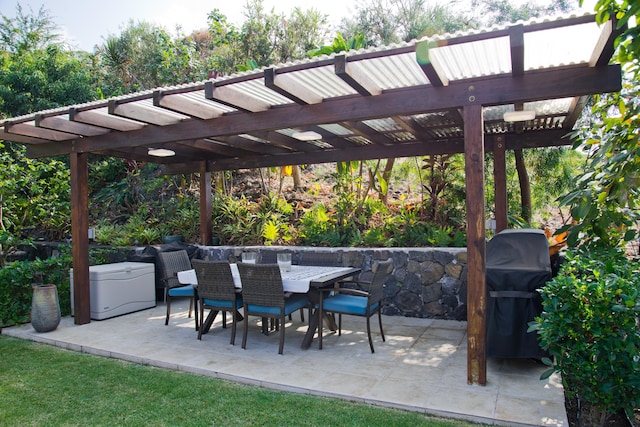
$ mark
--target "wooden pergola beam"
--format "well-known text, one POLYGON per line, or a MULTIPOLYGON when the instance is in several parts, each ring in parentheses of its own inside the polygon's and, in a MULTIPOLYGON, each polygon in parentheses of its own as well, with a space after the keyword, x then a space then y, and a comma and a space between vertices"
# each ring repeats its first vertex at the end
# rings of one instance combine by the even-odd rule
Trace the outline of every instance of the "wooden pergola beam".
MULTIPOLYGON (((133 131, 78 139, 65 144, 47 144, 34 150, 35 156, 53 156, 67 154, 72 151, 87 152, 154 144, 158 145, 172 141, 210 138, 269 130, 273 130, 347 121, 363 120, 400 115, 409 115, 460 108, 471 97, 484 106, 499 105, 509 102, 527 102, 546 99, 587 95, 596 90, 600 92, 612 92, 620 90, 620 65, 611 65, 599 68, 579 67, 557 70, 545 70, 527 73, 517 78, 507 75, 489 78, 482 84, 473 85, 473 94, 469 93, 469 82, 452 82, 449 86, 440 88, 427 85, 420 87, 387 91, 377 96, 363 97, 359 95, 329 100, 313 105, 276 108, 254 113, 250 116, 243 114, 229 114, 210 120, 191 120, 170 126, 149 126, 133 131)), ((14 128, 9 128, 7 132, 13 132, 14 128)))

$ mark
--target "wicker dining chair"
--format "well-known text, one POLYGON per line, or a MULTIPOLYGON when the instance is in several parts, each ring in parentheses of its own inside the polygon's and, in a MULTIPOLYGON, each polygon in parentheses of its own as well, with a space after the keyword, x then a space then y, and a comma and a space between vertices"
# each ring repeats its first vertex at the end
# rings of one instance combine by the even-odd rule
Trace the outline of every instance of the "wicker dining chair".
POLYGON ((341 266, 341 254, 338 252, 317 252, 309 251, 311 252, 303 251, 300 255, 299 265, 318 266, 341 266))
MULTIPOLYGON (((341 336, 342 314, 366 317, 367 333, 371 352, 375 353, 371 334, 370 317, 377 312, 381 336, 383 343, 385 339, 382 325, 381 312, 384 284, 388 276, 393 270, 393 259, 387 259, 386 261, 376 262, 373 267, 373 277, 370 282, 356 281, 348 282, 366 290, 343 287, 346 283, 337 288, 320 289, 320 300, 318 305, 319 319, 323 319, 323 312, 331 312, 339 315, 338 324, 338 335, 341 336)), ((323 322, 319 320, 318 325, 319 349, 322 349, 323 337, 323 322)))
POLYGON ((278 265, 270 264, 255 264, 237 263, 242 285, 243 304, 245 315, 242 348, 245 349, 248 332, 248 322, 246 318, 250 315, 259 316, 263 318, 275 319, 276 323, 276 329, 280 330, 279 354, 283 353, 285 333, 285 316, 310 305, 307 295, 295 293, 286 296, 284 292, 281 274, 278 265))
POLYGON ((259 250, 258 253, 256 263, 263 264, 276 264, 277 262, 277 252, 274 250, 259 250))
MULTIPOLYGON (((277 253, 289 253, 293 254, 290 250, 285 251, 265 250, 259 250, 258 255, 257 263, 262 264, 277 264, 277 253)), ((300 317, 302 322, 306 321, 304 315, 304 310, 300 310, 300 317)), ((290 313, 289 318, 291 322, 292 317, 290 313)))
POLYGON ((232 328, 230 344, 234 346, 236 333, 236 311, 243 307, 242 296, 237 293, 235 287, 230 265, 228 261, 215 261, 193 260, 192 263, 195 270, 198 282, 197 291, 199 310, 199 320, 198 339, 201 340, 203 330, 204 318, 204 310, 207 309, 222 312, 223 322, 223 328, 226 328, 226 312, 231 313, 232 323, 232 328))
MULTIPOLYGON (((190 297, 190 302, 188 316, 190 318, 194 307, 195 297, 195 292, 192 284, 186 285, 179 283, 177 276, 178 272, 192 269, 191 262, 187 253, 184 249, 170 252, 160 252, 158 255, 158 263, 162 281, 164 285, 167 310, 166 314, 165 325, 168 325, 170 316, 171 304, 172 297, 190 297)), ((195 314, 195 328, 198 329, 198 314, 196 309, 195 314)))

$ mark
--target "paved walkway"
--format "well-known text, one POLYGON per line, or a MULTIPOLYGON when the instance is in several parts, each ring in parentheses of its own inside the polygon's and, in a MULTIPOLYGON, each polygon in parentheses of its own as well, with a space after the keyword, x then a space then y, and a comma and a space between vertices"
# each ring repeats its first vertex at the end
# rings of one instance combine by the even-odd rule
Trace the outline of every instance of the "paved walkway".
MULTIPOLYGON (((155 308, 79 326, 73 324, 73 318, 63 318, 57 330, 47 333, 36 333, 30 325, 2 329, 4 335, 48 343, 72 350, 292 392, 325 396, 492 424, 513 426, 522 425, 568 426, 564 405, 563 391, 558 375, 541 382, 538 376, 547 368, 530 360, 489 359, 487 365, 487 386, 467 385, 466 356, 466 322, 382 316, 387 342, 382 342, 376 331, 374 338, 375 354, 370 353, 363 319, 344 316, 342 337, 330 332, 325 335, 323 350, 317 350, 317 339, 307 351, 299 347, 307 327, 295 312, 293 322, 287 322, 284 355, 278 355, 278 333, 262 336, 257 318, 251 317, 246 351, 241 348, 243 323, 239 323, 235 346, 229 345, 231 329, 222 330, 220 315, 210 331, 198 342, 193 320, 187 318, 187 302, 179 301, 172 305, 173 314, 169 326, 164 325, 165 305, 160 303, 155 308)), ((377 331, 377 322, 372 322, 373 330, 377 331)))

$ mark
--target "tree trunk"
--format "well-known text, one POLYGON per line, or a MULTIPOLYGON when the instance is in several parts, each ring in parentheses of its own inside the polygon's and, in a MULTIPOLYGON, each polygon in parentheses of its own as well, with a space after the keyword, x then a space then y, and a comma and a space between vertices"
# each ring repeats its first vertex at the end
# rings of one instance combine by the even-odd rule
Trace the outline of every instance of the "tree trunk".
MULTIPOLYGON (((391 177, 393 167, 395 162, 395 158, 388 158, 383 172, 382 175, 383 178, 387 184, 387 189, 389 188, 388 184, 391 177)), ((387 205, 388 199, 388 190, 386 193, 381 195, 382 202, 386 205, 387 205)))
POLYGON ((515 156, 516 169, 517 171, 519 180, 521 197, 521 213, 522 217, 526 223, 531 223, 531 217, 532 207, 531 198, 530 183, 523 156, 523 151, 519 149, 514 150, 515 156))
POLYGON ((302 186, 302 185, 299 166, 295 165, 292 168, 293 188, 295 190, 299 190, 302 186))

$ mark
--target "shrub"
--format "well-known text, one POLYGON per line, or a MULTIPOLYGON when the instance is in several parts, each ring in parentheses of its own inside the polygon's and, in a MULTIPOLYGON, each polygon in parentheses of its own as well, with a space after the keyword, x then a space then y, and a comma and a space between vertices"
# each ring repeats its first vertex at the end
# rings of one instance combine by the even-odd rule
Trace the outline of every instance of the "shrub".
POLYGON ((0 327, 29 322, 30 317, 32 294, 32 286, 36 272, 41 272, 43 276, 43 282, 56 284, 62 316, 70 314, 70 291, 69 270, 72 265, 72 259, 68 251, 64 251, 59 257, 32 261, 18 261, 11 263, 0 269, 0 327))
MULTIPOLYGON (((36 273, 42 273, 43 283, 51 283, 57 286, 61 315, 65 316, 71 314, 70 293, 70 270, 72 266, 71 246, 61 244, 58 248, 60 252, 59 257, 43 260, 37 259, 33 261, 18 261, 10 263, 0 269, 0 327, 29 322, 30 318, 32 294, 32 286, 36 273)), ((126 258, 126 251, 111 248, 91 248, 89 253, 90 265, 96 265, 115 262, 123 262, 126 258)))
POLYGON ((531 325, 530 330, 537 330, 541 344, 555 358, 555 364, 542 377, 547 378, 554 370, 561 373, 566 392, 570 398, 575 397, 584 404, 601 409, 603 415, 622 409, 636 408, 640 403, 640 330, 638 321, 640 313, 640 268, 637 262, 630 261, 619 250, 609 250, 570 253, 559 274, 541 290, 544 312, 531 325))

